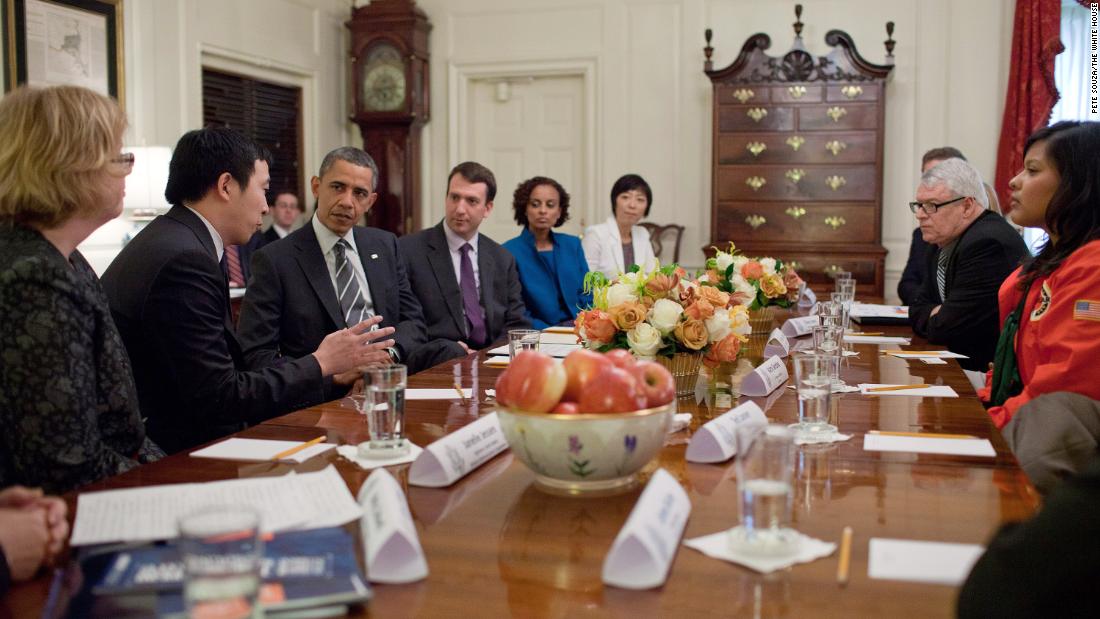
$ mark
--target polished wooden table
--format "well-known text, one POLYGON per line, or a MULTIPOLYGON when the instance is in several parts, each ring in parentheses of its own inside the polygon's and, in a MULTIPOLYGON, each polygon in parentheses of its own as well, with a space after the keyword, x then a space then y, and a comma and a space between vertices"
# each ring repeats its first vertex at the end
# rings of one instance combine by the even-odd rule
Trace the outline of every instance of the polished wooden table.
MULTIPOLYGON (((878 354, 889 346, 858 345, 859 356, 847 360, 841 376, 849 385, 863 382, 948 384, 961 398, 875 397, 846 394, 837 398, 836 417, 841 431, 855 436, 845 443, 801 447, 797 453, 794 522, 803 534, 838 542, 844 525, 854 528, 850 584, 843 588, 836 583, 836 555, 765 576, 681 546, 664 587, 642 592, 605 587, 599 578, 603 559, 640 493, 640 487, 612 498, 571 498, 552 496, 533 486, 534 475, 507 451, 447 489, 429 489, 407 486, 407 465, 391 468, 405 488, 430 569, 429 578, 413 585, 375 585, 375 598, 363 613, 376 617, 451 616, 582 617, 586 616, 921 617, 954 616, 954 587, 874 580, 867 577, 868 541, 874 537, 984 544, 1001 522, 1024 519, 1038 507, 1039 498, 986 414, 957 364, 927 365, 878 354), (995 459, 863 451, 863 434, 872 429, 970 434, 990 438, 997 452, 995 459)), ((687 489, 693 508, 684 537, 694 537, 726 529, 738 523, 737 488, 732 461, 716 465, 687 464, 683 455, 692 431, 719 413, 706 401, 679 401, 680 410, 695 414, 690 429, 669 436, 667 445, 642 473, 643 482, 657 467, 664 467, 687 489)), ((410 401, 407 405, 407 435, 422 446, 494 410, 484 396, 501 370, 485 366, 481 354, 447 363, 410 378, 409 387, 450 388, 456 381, 478 394, 470 401, 410 401)), ((175 456, 90 486, 86 490, 284 474, 295 468, 281 463, 246 464, 175 456)), ((239 436, 304 440, 324 433, 330 442, 355 444, 365 439, 365 424, 348 399, 291 413, 244 431, 239 436)), ((36 616, 44 605, 50 579, 46 577, 13 589, 0 612, 13 617, 36 616)), ((354 495, 369 473, 331 451, 296 468, 312 471, 334 463, 354 495)), ((756 398, 772 421, 795 422, 798 404, 793 391, 783 387, 769 399, 756 398)))

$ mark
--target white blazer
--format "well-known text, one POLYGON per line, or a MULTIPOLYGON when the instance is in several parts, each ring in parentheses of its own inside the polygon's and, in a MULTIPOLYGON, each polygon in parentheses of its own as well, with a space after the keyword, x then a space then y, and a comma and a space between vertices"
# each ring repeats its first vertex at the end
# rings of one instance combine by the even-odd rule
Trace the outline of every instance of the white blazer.
MULTIPOLYGON (((585 231, 582 244, 590 271, 601 271, 610 279, 625 271, 622 249, 622 241, 615 217, 611 215, 605 222, 588 227, 585 231)), ((649 233, 643 226, 632 226, 631 235, 635 262, 647 271, 656 267, 656 259, 651 246, 649 233)))

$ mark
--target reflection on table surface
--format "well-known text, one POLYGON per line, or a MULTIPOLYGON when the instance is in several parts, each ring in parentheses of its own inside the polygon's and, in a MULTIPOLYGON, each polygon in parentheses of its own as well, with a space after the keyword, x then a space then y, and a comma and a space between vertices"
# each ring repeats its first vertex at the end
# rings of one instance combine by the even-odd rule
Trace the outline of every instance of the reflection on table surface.
MULTIPOLYGON (((507 451, 447 489, 408 487, 408 464, 390 469, 405 488, 429 566, 429 578, 413 585, 375 587, 375 597, 365 614, 377 616, 461 616, 583 617, 587 616, 920 617, 953 616, 956 591, 951 587, 871 580, 867 576, 867 543, 872 536, 983 544, 1002 521, 1024 519, 1038 507, 1039 499, 980 404, 956 361, 934 366, 881 355, 877 345, 855 345, 858 356, 846 359, 841 377, 847 382, 947 384, 962 396, 956 399, 908 397, 880 398, 848 394, 836 396, 835 421, 851 441, 799 448, 796 456, 793 523, 803 533, 828 541, 838 541, 844 525, 854 528, 850 584, 842 588, 835 583, 836 555, 765 576, 681 547, 663 588, 638 592, 605 587, 599 578, 603 559, 641 491, 641 485, 622 495, 598 498, 566 498, 545 494, 533 485, 534 475, 507 451), (990 439, 998 456, 983 458, 863 451, 863 434, 872 429, 969 434, 990 439)), ((721 413, 701 389, 699 399, 680 399, 680 411, 694 413, 690 428, 670 436, 665 448, 641 473, 643 483, 658 466, 667 469, 686 489, 694 507, 684 535, 689 538, 730 528, 738 522, 736 483, 732 461, 713 465, 687 464, 683 455, 692 431, 721 413)), ((407 434, 422 446, 494 410, 484 393, 502 370, 485 366, 484 355, 473 355, 409 377, 410 388, 472 387, 474 395, 467 404, 456 400, 407 402, 407 434)), ((291 470, 311 471, 334 463, 354 494, 369 474, 331 451, 300 465, 219 461, 177 455, 93 485, 85 490, 284 474, 291 470)), ((326 433, 329 442, 356 444, 366 439, 366 423, 347 399, 287 414, 240 433, 243 437, 305 440, 326 433)), ((38 615, 45 601, 49 577, 14 588, 3 604, 13 617, 38 615)), ((791 423, 797 418, 796 394, 785 386, 766 398, 753 398, 774 422, 791 423)))

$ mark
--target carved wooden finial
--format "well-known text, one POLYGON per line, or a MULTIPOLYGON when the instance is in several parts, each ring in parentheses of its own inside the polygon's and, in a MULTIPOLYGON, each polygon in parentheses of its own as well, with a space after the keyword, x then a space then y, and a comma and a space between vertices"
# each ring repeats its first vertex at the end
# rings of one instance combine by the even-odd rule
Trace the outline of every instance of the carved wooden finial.
POLYGON ((801 22, 801 16, 803 8, 801 4, 796 4, 795 7, 796 22, 793 25, 794 30, 796 35, 796 38, 800 38, 804 23, 801 22))
POLYGON ((709 72, 712 68, 712 61, 713 47, 711 46, 711 42, 713 34, 712 29, 707 28, 704 33, 706 44, 704 48, 705 58, 705 70, 709 72))
POLYGON ((894 22, 888 21, 886 24, 886 30, 888 35, 888 39, 884 43, 887 53, 887 64, 893 64, 893 52, 896 42, 892 37, 894 29, 894 22))

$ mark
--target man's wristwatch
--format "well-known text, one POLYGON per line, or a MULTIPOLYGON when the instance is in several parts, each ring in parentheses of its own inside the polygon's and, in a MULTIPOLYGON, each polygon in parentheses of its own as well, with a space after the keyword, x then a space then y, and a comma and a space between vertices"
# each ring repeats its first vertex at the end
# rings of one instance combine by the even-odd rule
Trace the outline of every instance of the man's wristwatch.
POLYGON ((392 363, 396 364, 400 362, 400 356, 396 348, 390 347, 386 349, 388 353, 392 363))

